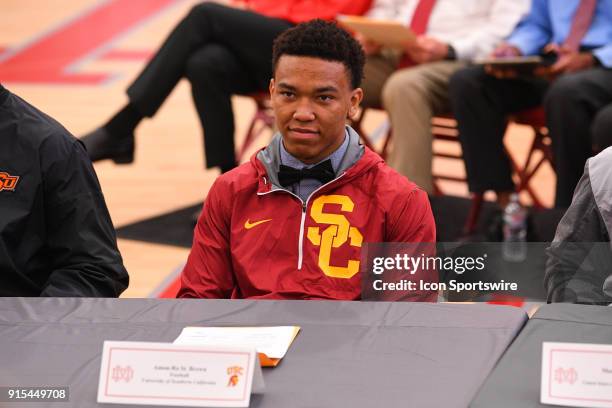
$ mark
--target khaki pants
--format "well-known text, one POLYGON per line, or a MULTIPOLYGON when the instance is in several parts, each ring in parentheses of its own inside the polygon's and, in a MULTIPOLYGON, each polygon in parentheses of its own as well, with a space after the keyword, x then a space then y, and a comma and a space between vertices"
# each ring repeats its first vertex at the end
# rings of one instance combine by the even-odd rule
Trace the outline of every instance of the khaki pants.
POLYGON ((397 70, 398 57, 394 55, 378 55, 368 57, 365 68, 364 95, 364 107, 384 107, 389 114, 393 135, 393 142, 388 161, 389 165, 429 193, 433 193, 432 168, 432 147, 431 120, 434 115, 449 112, 448 91, 449 79, 454 72, 465 66, 466 62, 452 61, 440 61, 397 70))

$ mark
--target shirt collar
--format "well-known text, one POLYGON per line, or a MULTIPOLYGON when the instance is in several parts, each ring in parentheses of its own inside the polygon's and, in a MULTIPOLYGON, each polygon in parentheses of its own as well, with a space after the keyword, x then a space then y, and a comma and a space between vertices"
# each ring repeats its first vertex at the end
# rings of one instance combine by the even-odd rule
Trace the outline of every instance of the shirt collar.
POLYGON ((346 152, 349 144, 349 138, 345 129, 345 137, 343 143, 332 153, 318 162, 313 164, 307 164, 302 162, 289 153, 285 148, 281 138, 280 149, 281 164, 298 169, 309 168, 313 167, 322 162, 329 159, 330 160, 335 173, 337 173, 339 168, 340 163, 346 152))

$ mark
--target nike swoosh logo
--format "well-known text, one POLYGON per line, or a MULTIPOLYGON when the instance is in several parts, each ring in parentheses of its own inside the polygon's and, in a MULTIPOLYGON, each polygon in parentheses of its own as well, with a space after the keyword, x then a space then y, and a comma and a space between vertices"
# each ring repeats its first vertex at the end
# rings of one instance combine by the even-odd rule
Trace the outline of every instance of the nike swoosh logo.
POLYGON ((273 219, 267 219, 251 223, 250 220, 247 219, 247 220, 244 225, 245 229, 247 229, 247 230, 264 223, 271 221, 273 219))

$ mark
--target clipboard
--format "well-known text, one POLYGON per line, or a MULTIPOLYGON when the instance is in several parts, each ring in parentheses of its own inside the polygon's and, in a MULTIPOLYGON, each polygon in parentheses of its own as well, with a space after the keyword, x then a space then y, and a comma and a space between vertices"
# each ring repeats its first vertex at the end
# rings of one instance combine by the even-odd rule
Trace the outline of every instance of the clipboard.
POLYGON ((521 56, 517 57, 508 57, 486 58, 474 61, 476 64, 483 65, 487 65, 497 69, 508 69, 516 71, 520 75, 532 75, 537 68, 546 65, 545 59, 540 56, 521 56))
POLYGON ((480 59, 475 61, 476 64, 483 65, 490 65, 494 67, 505 68, 524 69, 532 69, 543 64, 545 60, 540 56, 521 56, 519 57, 508 57, 486 58, 480 59))
POLYGON ((361 34, 368 39, 387 47, 396 48, 404 48, 406 44, 415 41, 416 36, 412 30, 406 26, 394 21, 367 18, 367 17, 342 15, 337 18, 339 23, 350 30, 361 34))

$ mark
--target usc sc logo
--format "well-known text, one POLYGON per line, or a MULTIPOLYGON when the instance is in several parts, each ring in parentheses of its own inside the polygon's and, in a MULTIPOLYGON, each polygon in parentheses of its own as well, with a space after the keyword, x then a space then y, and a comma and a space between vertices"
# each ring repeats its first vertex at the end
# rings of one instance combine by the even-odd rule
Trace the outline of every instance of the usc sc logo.
POLYGON ((325 204, 336 204, 341 206, 341 211, 346 212, 352 212, 354 208, 354 203, 348 196, 342 195, 328 195, 318 197, 313 203, 311 209, 311 217, 319 224, 328 224, 329 226, 323 230, 321 235, 319 227, 309 227, 307 233, 308 240, 315 246, 320 246, 318 261, 318 265, 325 275, 336 278, 341 278, 348 279, 354 276, 359 270, 360 261, 351 259, 346 266, 334 266, 330 265, 330 261, 332 248, 339 248, 348 241, 351 246, 358 247, 362 247, 363 237, 357 227, 352 227, 346 217, 340 214, 332 214, 323 212, 325 204))
POLYGON ((9 191, 14 191, 19 179, 19 176, 12 176, 9 174, 5 172, 0 172, 0 191, 6 190, 9 191))

